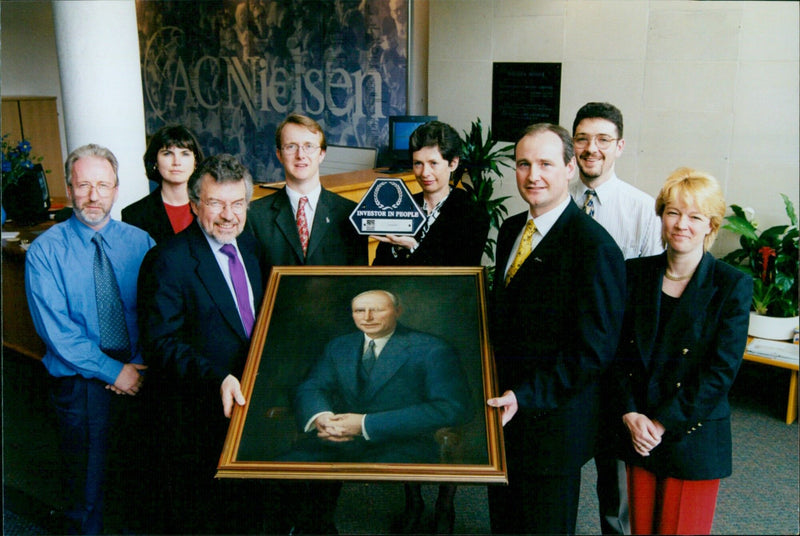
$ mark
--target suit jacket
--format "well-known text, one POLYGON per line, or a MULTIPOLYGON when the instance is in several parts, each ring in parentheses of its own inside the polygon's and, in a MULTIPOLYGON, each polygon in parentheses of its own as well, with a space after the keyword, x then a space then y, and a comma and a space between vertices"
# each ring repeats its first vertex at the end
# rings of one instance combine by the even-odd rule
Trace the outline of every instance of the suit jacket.
POLYGON ((356 461, 436 462, 438 451, 432 434, 439 428, 463 424, 471 418, 470 392, 456 352, 440 338, 399 326, 380 354, 366 383, 359 383, 359 366, 365 336, 359 331, 336 338, 327 345, 322 357, 297 389, 295 398, 296 414, 299 426, 303 428, 311 417, 323 411, 366 414, 365 427, 370 441, 358 440, 355 452, 346 445, 348 455, 360 457, 356 461))
MULTIPOLYGON (((217 383, 229 374, 240 376, 249 346, 249 339, 246 335, 239 316, 238 307, 199 224, 195 223, 179 234, 152 249, 145 258, 139 277, 139 316, 147 356, 151 362, 180 381, 211 380, 217 383)), ((250 234, 242 233, 237 241, 253 291, 255 307, 259 307, 263 292, 262 266, 258 257, 258 246, 250 234)))
POLYGON ((660 475, 692 480, 721 478, 731 474, 731 450, 730 409, 727 395, 739 368, 746 343, 753 279, 706 252, 663 329, 663 336, 658 339, 662 294, 661 289, 667 261, 665 253, 657 256, 629 260, 627 264, 628 276, 628 295, 623 336, 615 366, 620 388, 619 416, 634 410, 662 423, 666 429, 662 442, 646 457, 637 456, 631 447, 628 432, 624 452, 625 459, 660 475))
MULTIPOLYGON (((373 265, 442 266, 480 266, 490 224, 488 212, 472 200, 467 192, 461 189, 453 189, 441 207, 439 215, 418 247, 412 253, 403 247, 396 258, 392 252, 392 244, 380 243, 377 248, 376 255, 373 265)), ((423 193, 414 194, 415 201, 421 206, 423 199, 423 193)))
POLYGON ((500 392, 513 389, 521 411, 505 427, 509 457, 523 458, 530 474, 566 474, 576 472, 592 456, 598 420, 599 378, 613 359, 622 323, 625 289, 624 261, 618 246, 605 230, 570 201, 567 207, 547 234, 532 252, 506 287, 503 282, 504 270, 516 239, 527 221, 527 211, 506 220, 499 231, 492 308, 492 336, 498 373, 500 392))
POLYGON ((148 232, 153 239, 157 243, 175 235, 161 196, 161 186, 145 197, 122 209, 122 220, 148 232))
MULTIPOLYGON (((175 439, 195 446, 201 457, 218 457, 227 427, 220 400, 219 388, 222 381, 229 373, 241 379, 250 341, 245 333, 235 301, 203 232, 196 222, 185 230, 150 250, 144 260, 139 274, 138 312, 145 363, 149 365, 145 389, 158 398, 159 407, 165 407, 166 426, 175 428, 174 434, 192 439, 175 439)), ((255 315, 263 295, 262 267, 259 262, 258 245, 250 234, 243 233, 236 239, 254 295, 255 315)))
POLYGON ((284 189, 253 202, 248 212, 248 225, 262 246, 265 256, 265 264, 272 266, 317 265, 366 265, 368 261, 367 238, 358 234, 348 218, 355 207, 355 203, 323 188, 315 212, 308 248, 307 255, 303 256, 295 219, 288 196, 284 189))

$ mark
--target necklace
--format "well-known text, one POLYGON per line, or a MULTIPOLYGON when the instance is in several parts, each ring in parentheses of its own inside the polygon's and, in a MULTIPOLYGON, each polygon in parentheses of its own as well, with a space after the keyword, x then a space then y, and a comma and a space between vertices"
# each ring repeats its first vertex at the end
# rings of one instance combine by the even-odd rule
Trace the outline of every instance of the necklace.
POLYGON ((675 281, 677 282, 686 280, 691 278, 693 274, 693 272, 689 273, 688 275, 682 276, 676 276, 670 273, 669 270, 666 270, 664 275, 668 280, 675 281))

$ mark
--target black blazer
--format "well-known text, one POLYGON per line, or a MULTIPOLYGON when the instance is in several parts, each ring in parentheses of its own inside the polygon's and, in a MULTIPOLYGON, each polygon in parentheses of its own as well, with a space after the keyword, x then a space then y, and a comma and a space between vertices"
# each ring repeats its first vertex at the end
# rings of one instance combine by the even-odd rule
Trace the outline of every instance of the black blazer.
POLYGON ((261 245, 265 256, 264 263, 271 266, 316 265, 368 265, 367 237, 358 234, 348 218, 357 204, 323 188, 315 212, 307 253, 304 258, 294 216, 288 196, 284 189, 253 202, 248 212, 247 224, 261 245))
POLYGON ((129 205, 122 210, 121 216, 123 221, 144 230, 149 233, 157 244, 170 237, 175 235, 161 197, 161 186, 145 197, 129 205))
MULTIPOLYGON (((140 327, 146 362, 178 381, 210 381, 218 385, 229 373, 240 379, 249 346, 249 339, 246 335, 239 316, 237 306, 211 249, 197 222, 185 230, 150 250, 143 261, 138 284, 138 310, 140 327)), ((262 265, 259 261, 258 246, 251 235, 242 232, 237 241, 253 291, 256 314, 263 295, 262 265)))
POLYGON ((599 379, 613 359, 622 323, 625 292, 624 260, 617 244, 601 226, 571 202, 547 234, 532 252, 506 287, 503 282, 505 269, 515 241, 527 221, 528 212, 518 214, 506 220, 499 231, 492 305, 492 336, 499 381, 499 391, 514 390, 521 411, 505 427, 506 435, 517 440, 511 448, 522 449, 526 467, 533 474, 564 474, 576 472, 592 456, 598 423, 599 379))
MULTIPOLYGON (((440 266, 480 266, 490 224, 488 213, 485 209, 472 200, 467 192, 461 189, 453 189, 441 208, 439 215, 422 241, 413 253, 401 247, 397 257, 392 254, 392 244, 379 243, 373 265, 440 266)), ((421 206, 423 202, 423 193, 414 194, 415 201, 421 206)))
MULTIPOLYGON (((153 434, 159 434, 158 449, 163 449, 161 455, 172 456, 176 472, 168 477, 182 480, 182 471, 199 471, 213 475, 229 422, 224 416, 220 396, 220 383, 229 373, 241 380, 250 342, 245 333, 234 298, 225 280, 219 265, 199 225, 195 222, 182 232, 158 244, 148 252, 141 266, 138 283, 138 314, 144 358, 148 367, 142 393, 153 423, 153 434)), ((262 267, 259 262, 258 244, 249 233, 243 233, 236 239, 252 287, 256 316, 263 296, 262 267)))
POLYGON ((746 343, 753 281, 740 271, 706 253, 683 293, 666 326, 661 344, 656 346, 662 294, 661 289, 667 261, 665 254, 627 261, 628 295, 623 335, 614 369, 620 386, 619 416, 634 410, 662 423, 666 430, 662 442, 646 457, 637 456, 630 444, 630 434, 625 430, 624 459, 659 475, 692 480, 716 479, 730 475, 732 470, 730 411, 727 395, 739 368, 746 343))

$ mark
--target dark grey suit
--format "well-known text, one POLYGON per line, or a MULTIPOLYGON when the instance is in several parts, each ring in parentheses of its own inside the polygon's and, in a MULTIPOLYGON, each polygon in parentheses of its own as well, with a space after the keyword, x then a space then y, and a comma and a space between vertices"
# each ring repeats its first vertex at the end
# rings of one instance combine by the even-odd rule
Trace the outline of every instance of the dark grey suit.
MULTIPOLYGON (((209 243, 196 221, 179 234, 158 244, 145 258, 139 275, 138 312, 145 362, 148 366, 145 389, 157 424, 152 432, 158 439, 156 461, 165 464, 154 471, 155 482, 164 484, 171 511, 165 513, 166 531, 193 532, 217 531, 236 532, 236 528, 224 524, 238 519, 234 513, 236 500, 228 504, 219 498, 221 484, 214 481, 216 467, 228 427, 220 399, 220 383, 229 374, 241 379, 250 341, 244 330, 235 301, 209 243)), ((243 233, 236 239, 253 292, 256 314, 263 295, 262 267, 259 261, 258 245, 251 235, 243 233)))
POLYGON ((613 359, 622 323, 625 291, 624 261, 618 246, 608 233, 570 200, 565 210, 520 268, 507 287, 503 283, 504 271, 517 237, 526 223, 527 212, 509 217, 498 234, 496 278, 493 295, 492 335, 501 393, 509 389, 515 392, 520 412, 504 427, 510 486, 489 488, 492 532, 509 533, 530 532, 563 533, 574 531, 581 466, 593 456, 599 417, 600 377, 613 359))

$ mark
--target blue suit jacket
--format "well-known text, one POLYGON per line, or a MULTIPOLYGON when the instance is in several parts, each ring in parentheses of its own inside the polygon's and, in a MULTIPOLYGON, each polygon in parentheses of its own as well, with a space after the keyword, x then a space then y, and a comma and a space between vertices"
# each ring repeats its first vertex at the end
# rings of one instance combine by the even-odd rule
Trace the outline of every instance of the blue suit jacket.
POLYGON ((367 414, 365 428, 371 440, 357 442, 356 452, 347 444, 348 455, 362 457, 350 461, 436 462, 436 449, 433 434, 439 428, 463 424, 471 418, 469 387, 455 351, 439 338, 399 326, 382 351, 363 389, 359 388, 358 371, 365 336, 360 331, 336 338, 327 345, 323 355, 297 390, 295 400, 298 425, 303 427, 312 416, 323 411, 367 414))
POLYGON ((740 271, 706 253, 665 326, 660 344, 656 344, 660 316, 662 280, 667 262, 665 254, 627 261, 628 279, 628 295, 624 329, 615 367, 620 393, 618 416, 631 411, 642 413, 662 423, 666 429, 662 442, 648 457, 640 457, 632 450, 627 429, 620 434, 624 437, 623 455, 629 461, 660 475, 692 480, 721 478, 730 475, 732 453, 729 405, 727 395, 741 363, 746 341, 753 281, 740 271))

